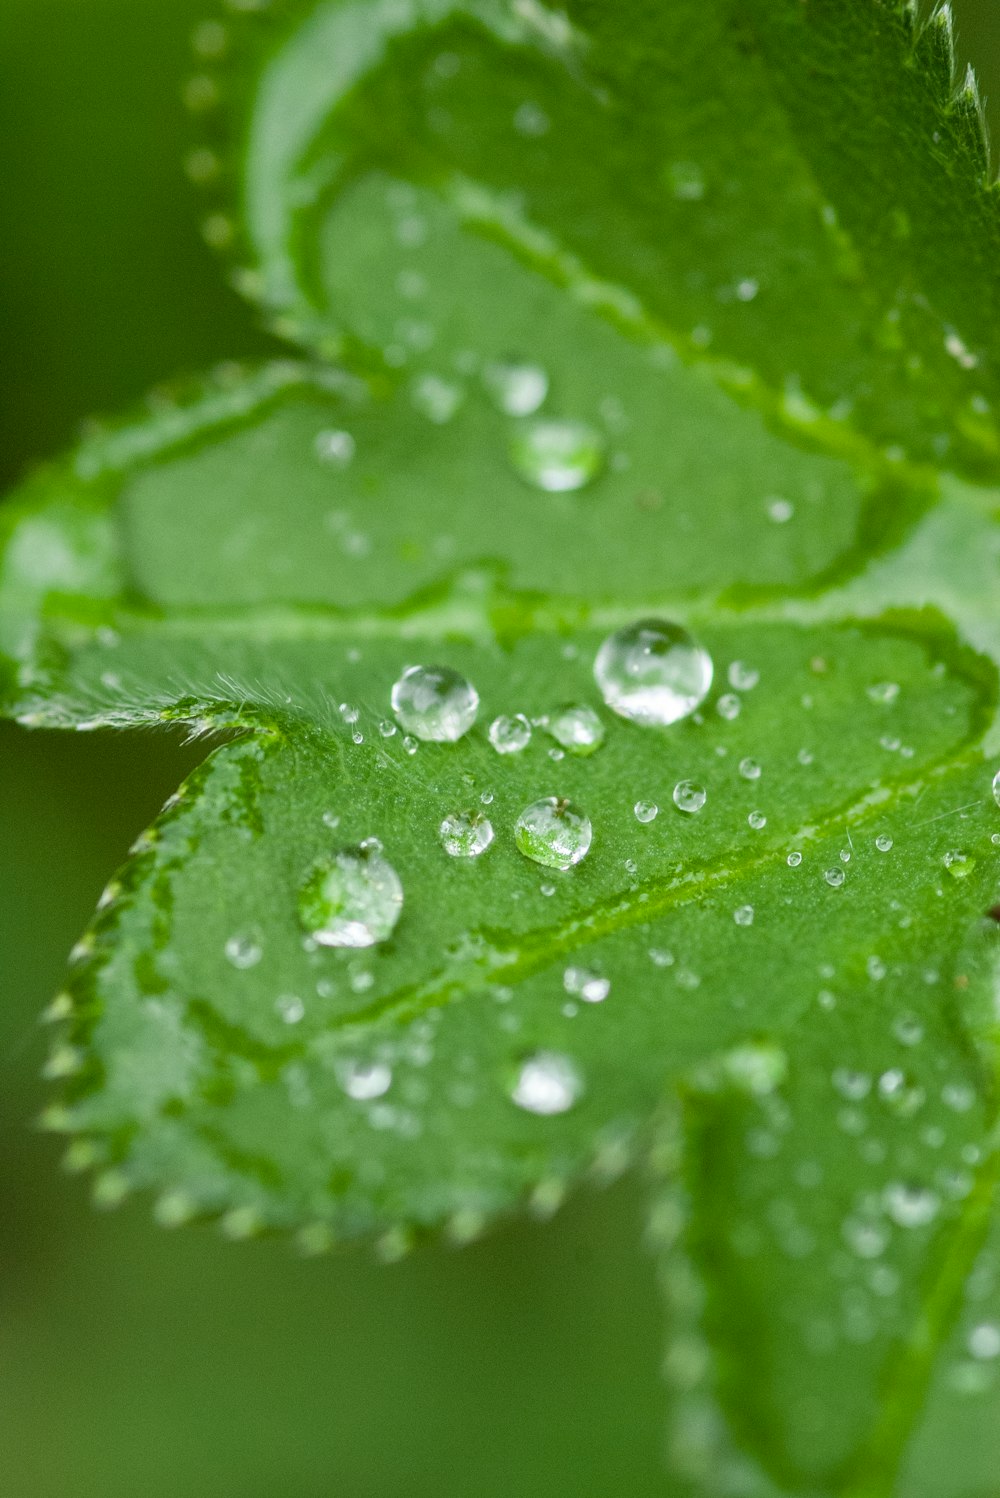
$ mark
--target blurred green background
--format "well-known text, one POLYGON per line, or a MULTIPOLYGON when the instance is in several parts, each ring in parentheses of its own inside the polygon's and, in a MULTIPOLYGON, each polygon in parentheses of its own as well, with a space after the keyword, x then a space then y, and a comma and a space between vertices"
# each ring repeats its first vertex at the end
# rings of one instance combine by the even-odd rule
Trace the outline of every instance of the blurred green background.
MULTIPOLYGON (((429 1498, 601 1498, 665 1493, 660 1464, 663 1398, 657 1379, 660 1335, 652 1267, 638 1248, 642 1207, 633 1184, 578 1200, 550 1226, 511 1226, 463 1253, 428 1250, 388 1270, 360 1254, 304 1263, 278 1243, 226 1244, 206 1229, 170 1235, 152 1226, 146 1202, 105 1217, 90 1210, 85 1184, 59 1170, 60 1145, 31 1127, 46 1094, 37 1076, 46 1047, 36 1017, 59 984, 65 956, 133 837, 153 816, 195 758, 177 743, 153 737, 63 736, 0 728, 0 1485, 4 1498, 429 1498)), ((197 200, 180 167, 189 134, 180 99, 190 32, 207 0, 0 0, 0 188, 5 234, 0 306, 0 478, 6 490, 29 463, 60 450, 88 414, 130 406, 155 382, 229 358, 268 354, 274 347, 231 291, 197 231, 197 200)), ((988 95, 1000 102, 1000 7, 995 0, 960 0, 961 56, 974 59, 988 95)))

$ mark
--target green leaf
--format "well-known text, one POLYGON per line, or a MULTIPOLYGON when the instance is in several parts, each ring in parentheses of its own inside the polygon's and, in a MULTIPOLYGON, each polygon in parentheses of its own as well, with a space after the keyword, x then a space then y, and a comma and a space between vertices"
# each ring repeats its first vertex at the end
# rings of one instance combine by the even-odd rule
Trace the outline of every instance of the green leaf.
POLYGON ((868 0, 752 0, 658 6, 627 0, 612 7, 581 0, 556 10, 533 0, 423 0, 399 5, 285 3, 249 33, 216 92, 240 100, 230 150, 236 148, 244 258, 237 280, 263 302, 282 330, 326 352, 445 372, 457 356, 485 355, 505 324, 501 288, 489 294, 496 247, 647 342, 664 344, 763 411, 836 449, 849 429, 892 451, 995 478, 998 471, 996 326, 1000 325, 1000 219, 975 79, 954 87, 950 11, 944 6, 919 26, 909 5, 868 0))
POLYGON ((231 74, 254 89, 242 187, 257 288, 286 331, 343 364, 233 371, 100 436, 33 480, 5 514, 0 542, 0 687, 5 711, 34 727, 183 726, 214 745, 109 887, 49 1016, 60 1025, 48 1069, 62 1089, 45 1122, 72 1135, 70 1163, 93 1166, 98 1203, 151 1189, 162 1223, 213 1216, 231 1236, 291 1229, 307 1251, 364 1234, 390 1258, 430 1231, 464 1242, 510 1210, 553 1211, 573 1184, 648 1163, 669 1319, 673 1470, 711 1494, 883 1498, 920 1457, 952 1390, 950 1334, 987 1231, 997 1168, 995 769, 1000 628, 995 493, 935 473, 931 459, 993 475, 994 198, 977 144, 973 90, 948 96, 946 23, 867 3, 723 7, 436 5, 279 6, 231 74), (712 656, 715 684, 699 711, 667 729, 641 728, 605 708, 592 665, 608 633, 647 616, 683 622, 712 656), (354 951, 318 942, 314 906, 333 870, 373 868, 372 837, 402 883, 403 908, 387 940, 354 951), (411 664, 446 666, 476 684, 480 716, 458 743, 416 743, 395 724, 390 692, 411 664), (567 798, 592 822, 593 847, 569 870, 544 868, 518 851, 516 819, 543 797, 567 798), (488 819, 496 836, 476 859, 448 856, 439 829, 455 814, 488 819), (598 715, 604 741, 577 755, 550 731, 571 704, 598 715), (517 713, 535 723, 524 752, 499 755, 487 725, 517 713), (698 811, 674 805, 685 780, 707 793, 698 811))

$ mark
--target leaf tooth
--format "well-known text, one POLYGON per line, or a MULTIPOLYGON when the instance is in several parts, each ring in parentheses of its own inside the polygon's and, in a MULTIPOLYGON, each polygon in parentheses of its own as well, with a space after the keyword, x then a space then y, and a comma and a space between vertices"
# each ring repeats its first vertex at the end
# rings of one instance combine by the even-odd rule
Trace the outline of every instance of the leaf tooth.
POLYGON ((914 58, 926 73, 935 93, 944 102, 948 101, 952 92, 955 68, 954 27, 950 3, 945 3, 934 11, 916 37, 914 48, 914 58))
POLYGON ((972 155, 978 171, 987 172, 989 165, 989 147, 988 128, 977 79, 971 65, 967 68, 962 84, 950 104, 949 112, 965 145, 972 155))

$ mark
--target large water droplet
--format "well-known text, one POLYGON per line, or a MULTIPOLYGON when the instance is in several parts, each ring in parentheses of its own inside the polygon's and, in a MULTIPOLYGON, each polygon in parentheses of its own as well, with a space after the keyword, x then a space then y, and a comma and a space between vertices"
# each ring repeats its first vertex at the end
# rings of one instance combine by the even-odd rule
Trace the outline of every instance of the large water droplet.
POLYGON ((462 737, 474 723, 479 708, 479 696, 473 685, 451 668, 439 666, 412 666, 405 670, 392 688, 391 704, 398 721, 407 733, 425 741, 452 742, 462 737))
POLYGON ((562 492, 579 490, 598 475, 603 465, 605 454, 604 439, 598 430, 583 422, 572 420, 539 420, 514 435, 510 447, 511 460, 520 475, 534 486, 549 492, 562 492))
POLYGON ((703 808, 707 799, 707 793, 703 787, 695 781, 687 779, 677 783, 673 789, 672 798, 677 809, 688 814, 695 814, 703 808))
POLYGON ((604 738, 604 727, 594 709, 585 705, 564 707, 547 719, 545 725, 548 732, 568 752, 582 756, 589 755, 599 748, 604 738))
POLYGON ((994 798, 999 806, 1000 804, 1000 770, 998 770, 995 775, 992 782, 992 787, 994 798))
POLYGON ((637 821, 644 825, 651 823, 658 816, 659 807, 655 802, 640 800, 634 804, 633 811, 637 821))
POLYGON ((545 370, 538 365, 511 360, 490 362, 483 368, 482 377, 484 387, 497 408, 507 415, 517 417, 530 415, 537 411, 545 400, 549 387, 549 379, 545 370))
POLYGON ((682 626, 668 621, 645 619, 619 630, 604 640, 595 659, 594 675, 605 701, 614 712, 645 726, 667 726, 689 715, 703 701, 711 685, 713 668, 710 656, 682 626))
POLYGON ((539 1051, 522 1064, 511 1094, 512 1101, 519 1107, 534 1114, 547 1116, 566 1112, 582 1096, 583 1080, 575 1063, 565 1054, 549 1051, 539 1051))
POLYGON ((448 816, 442 821, 439 831, 441 843, 446 853, 453 857, 475 858, 485 851, 493 841, 494 829, 488 818, 481 813, 459 812, 448 816))
POLYGON ((522 752, 529 745, 532 735, 531 725, 524 714, 517 714, 510 716, 499 716, 491 723, 488 734, 492 746, 500 754, 514 754, 522 752))
POLYGON ((588 817, 568 800, 549 796, 527 807, 518 818, 515 828, 515 842, 520 852, 530 859, 547 867, 567 870, 586 856, 592 842, 592 826, 588 817))
POLYGON ((387 939, 397 923, 403 904, 403 890, 398 876, 374 839, 355 848, 344 850, 329 858, 320 860, 312 867, 300 891, 299 912, 302 923, 315 941, 326 946, 358 948, 370 946, 387 939))

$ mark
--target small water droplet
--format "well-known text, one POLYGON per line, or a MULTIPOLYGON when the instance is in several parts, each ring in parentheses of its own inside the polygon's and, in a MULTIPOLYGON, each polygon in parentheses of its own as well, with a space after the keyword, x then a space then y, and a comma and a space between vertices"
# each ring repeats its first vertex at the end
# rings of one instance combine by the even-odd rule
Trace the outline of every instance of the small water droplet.
POLYGON ((732 693, 722 694, 718 700, 716 706, 718 714, 726 720, 731 721, 738 717, 743 707, 740 698, 732 693))
POLYGON ((236 969, 245 970, 257 965, 261 961, 263 950, 260 940, 256 935, 249 933, 240 933, 232 936, 226 941, 224 951, 227 959, 236 969))
POLYGON ((525 1061, 521 1067, 511 1093, 512 1100, 518 1107, 535 1114, 545 1116, 560 1114, 569 1110, 583 1093, 583 1080, 575 1063, 565 1054, 549 1051, 539 1051, 525 1061))
POLYGON ((645 726, 666 726, 686 717, 702 703, 710 687, 713 673, 712 658, 682 626, 668 621, 647 618, 617 631, 604 641, 595 658, 594 675, 607 706, 620 715, 645 726))
POLYGON ((403 889, 395 870, 384 857, 378 840, 370 839, 353 849, 344 850, 313 865, 300 891, 299 912, 302 923, 315 941, 324 946, 362 948, 386 940, 396 925, 403 906, 403 889))
POLYGON ((846 876, 843 869, 834 867, 826 870, 824 876, 825 880, 831 887, 838 888, 844 884, 846 876))
POLYGON ((888 1185, 884 1194, 885 1208, 891 1218, 899 1227, 916 1228, 928 1225, 936 1217, 940 1204, 938 1196, 930 1189, 899 1182, 888 1185))
POLYGON ((786 863, 791 867, 797 867, 801 865, 802 861, 802 853, 796 850, 792 850, 787 856, 786 863))
POLYGON ((439 833, 442 846, 451 857, 475 858, 484 852, 494 840, 494 829, 488 818, 479 813, 460 812, 449 815, 441 823, 439 833))
POLYGON ((532 735, 531 723, 523 713, 509 716, 501 715, 494 719, 488 730, 489 740, 496 751, 503 755, 520 753, 529 745, 532 735))
POLYGON ((511 360, 489 362, 482 371, 483 384, 495 406, 507 416, 522 417, 534 414, 545 401, 549 388, 548 372, 536 364, 511 360))
POLYGON ((734 912, 734 920, 737 925, 745 927, 750 926, 754 920, 755 911, 752 905, 746 904, 737 908, 734 912))
POLYGON ((899 684, 891 681, 885 681, 871 684, 866 690, 870 700, 876 703, 889 704, 895 701, 899 694, 900 689, 899 684))
POLYGON ((984 1322, 977 1325, 970 1331, 967 1344, 970 1355, 977 1360, 988 1361, 1000 1358, 1000 1325, 993 1322, 984 1322))
POLYGON ((772 522, 779 524, 784 524, 791 520, 794 513, 794 506, 791 501, 781 497, 772 497, 767 502, 767 513, 772 522))
POLYGON ((556 713, 545 719, 546 730, 565 750, 576 755, 585 756, 595 752, 602 744, 605 734, 602 722, 594 709, 585 705, 574 705, 562 708, 556 713))
POLYGON ((678 810, 690 814, 698 813, 705 805, 707 798, 707 793, 701 785, 689 778, 678 782, 674 787, 672 797, 674 803, 678 810))
POLYGON ((610 980, 583 967, 571 965, 565 969, 563 977, 564 988, 566 992, 578 997, 589 1003, 598 1003, 607 998, 611 987, 610 980))
POLYGON ((276 1012, 285 1023, 290 1025, 299 1023, 304 1016, 305 1008, 302 998, 291 994, 282 994, 275 1001, 276 1012))
POLYGON ((755 830, 761 830, 766 826, 767 818, 765 814, 758 810, 753 810, 748 815, 747 820, 750 827, 755 830))
POLYGON ((730 686, 739 691, 750 691, 758 684, 760 677, 759 671, 741 660, 737 660, 732 662, 728 668, 727 675, 730 686))
POLYGON ((875 840, 875 845, 877 850, 884 853, 890 851, 893 846, 893 838, 888 834, 879 834, 875 840))
POLYGON ((633 810, 636 820, 641 824, 646 825, 652 822, 658 814, 659 808, 655 802, 640 800, 635 803, 633 810))
POLYGON ((965 878, 974 871, 975 860, 966 853, 959 850, 949 850, 943 857, 944 866, 953 879, 960 880, 965 878))
POLYGON ((352 434, 345 430, 331 430, 320 431, 315 438, 314 449, 319 459, 333 468, 346 469, 353 460, 356 450, 356 441, 352 434))
POLYGON ((605 461, 605 444, 601 432, 582 421, 546 419, 536 421, 515 433, 510 445, 510 456, 516 470, 530 484, 547 492, 569 492, 581 489, 598 475, 605 461))
POLYGON ((381 1061, 364 1061, 353 1060, 342 1064, 338 1069, 340 1084, 347 1095, 357 1101, 370 1101, 385 1095, 392 1083, 392 1071, 389 1065, 381 1061))
POLYGON ((897 1017, 893 1025, 893 1033, 899 1042, 908 1047, 916 1046, 923 1040, 925 1031, 923 1024, 917 1016, 911 1013, 904 1013, 897 1017))
POLYGON ((546 867, 567 870, 586 856, 592 842, 592 824, 583 812, 566 799, 549 797, 535 802, 521 813, 515 827, 515 842, 521 854, 546 867))
POLYGON ((761 774, 761 767, 759 763, 750 757, 746 757, 741 759, 738 765, 738 772, 740 776, 749 781, 754 781, 760 778, 761 774))
POLYGON ((453 742, 462 737, 474 723, 479 708, 479 696, 471 683, 451 668, 438 666, 412 666, 405 670, 392 688, 391 704, 398 721, 406 732, 424 741, 453 742))
POLYGON ((533 101, 528 100, 519 105, 515 111, 513 118, 514 129, 520 134, 529 138, 538 138, 545 135, 551 127, 551 121, 543 108, 533 101))
POLYGON ((411 400, 415 409, 435 425, 444 425, 452 419, 462 402, 464 393, 461 386, 430 373, 425 373, 418 377, 411 386, 411 400))

